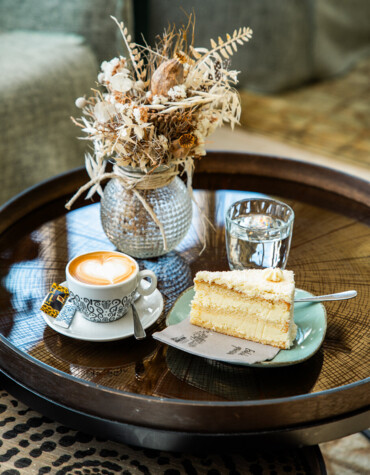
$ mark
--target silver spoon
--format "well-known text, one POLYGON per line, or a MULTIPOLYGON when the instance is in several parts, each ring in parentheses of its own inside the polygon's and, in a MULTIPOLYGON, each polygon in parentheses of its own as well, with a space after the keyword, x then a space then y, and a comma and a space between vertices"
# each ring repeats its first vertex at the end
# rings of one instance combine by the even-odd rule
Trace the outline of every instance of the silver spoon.
POLYGON ((314 302, 329 301, 342 300, 349 299, 357 296, 357 291, 353 290, 343 292, 337 293, 318 296, 314 296, 295 299, 294 298, 294 302, 314 302))
POLYGON ((131 303, 132 312, 133 316, 134 330, 134 337, 138 340, 144 339, 146 337, 146 333, 143 327, 135 306, 134 303, 131 303))

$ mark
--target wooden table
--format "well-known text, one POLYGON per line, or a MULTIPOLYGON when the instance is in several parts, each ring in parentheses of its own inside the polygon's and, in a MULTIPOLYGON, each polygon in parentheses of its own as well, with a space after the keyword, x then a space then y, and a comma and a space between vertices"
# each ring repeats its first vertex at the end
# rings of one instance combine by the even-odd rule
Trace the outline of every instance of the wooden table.
POLYGON ((67 213, 63 206, 76 189, 86 181, 85 170, 78 169, 43 183, 18 196, 0 210, 1 295, 0 300, 0 363, 6 387, 10 392, 44 414, 77 428, 116 440, 141 446, 171 450, 184 450, 198 448, 261 446, 267 443, 283 446, 312 445, 362 430, 369 426, 369 301, 370 195, 368 182, 325 168, 280 158, 223 152, 211 153, 198 164, 194 180, 197 198, 217 230, 208 230, 206 251, 200 256, 199 219, 195 214, 192 228, 177 250, 157 259, 141 260, 140 265, 154 270, 159 278, 159 287, 165 299, 165 311, 148 334, 163 328, 165 317, 179 294, 191 285, 194 274, 200 269, 223 270, 228 269, 224 239, 224 212, 230 203, 250 194, 262 193, 277 197, 293 206, 296 217, 288 268, 295 271, 297 286, 318 295, 355 288, 359 297, 348 301, 327 303, 328 329, 325 341, 320 351, 307 361, 290 367, 271 369, 247 368, 212 362, 167 347, 149 338, 140 343, 132 338, 108 343, 96 343, 74 340, 59 334, 46 326, 39 310, 41 302, 52 282, 63 282, 66 262, 78 253, 101 248, 113 249, 100 227, 99 204, 80 200, 73 211, 67 213))

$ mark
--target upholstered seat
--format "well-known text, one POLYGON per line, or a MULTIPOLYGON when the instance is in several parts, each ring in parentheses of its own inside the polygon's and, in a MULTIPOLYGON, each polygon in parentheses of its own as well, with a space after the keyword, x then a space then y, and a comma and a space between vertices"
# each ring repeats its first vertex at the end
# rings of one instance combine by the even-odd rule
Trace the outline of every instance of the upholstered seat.
POLYGON ((78 140, 81 130, 72 124, 70 116, 79 116, 80 112, 75 105, 75 99, 82 95, 88 95, 95 82, 100 62, 122 53, 122 39, 118 39, 118 31, 110 15, 123 19, 130 28, 130 0, 63 0, 0 0, 0 205, 24 189, 61 172, 83 165, 87 142, 78 140))
POLYGON ((70 116, 78 113, 74 104, 75 98, 89 91, 97 69, 97 62, 94 54, 82 37, 72 35, 25 31, 15 31, 0 34, 0 42, 2 53, 0 57, 0 115, 1 119, 0 138, 0 161, 1 171, 0 202, 3 202, 20 191, 52 175, 83 164, 83 142, 77 140, 78 130, 72 123, 70 116))

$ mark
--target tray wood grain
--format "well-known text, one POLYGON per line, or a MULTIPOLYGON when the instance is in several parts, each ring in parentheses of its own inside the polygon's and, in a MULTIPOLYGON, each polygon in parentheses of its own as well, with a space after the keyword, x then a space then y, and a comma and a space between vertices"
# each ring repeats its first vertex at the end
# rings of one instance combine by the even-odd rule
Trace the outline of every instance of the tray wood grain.
POLYGON ((0 273, 2 285, 0 300, 0 365, 6 373, 36 392, 58 403, 95 416, 125 423, 167 430, 206 433, 239 433, 302 426, 365 411, 369 407, 368 348, 369 339, 368 306, 369 299, 370 197, 368 182, 330 169, 282 158, 223 152, 211 153, 197 165, 194 181, 198 203, 215 225, 216 231, 207 229, 207 250, 200 257, 199 218, 196 212, 188 235, 175 252, 161 258, 140 261, 140 266, 150 268, 158 274, 160 289, 165 299, 165 311, 150 332, 163 328, 166 315, 179 294, 191 285, 194 274, 200 269, 227 270, 223 218, 226 206, 250 192, 276 196, 293 206, 296 218, 288 267, 296 272, 296 285, 318 295, 354 288, 358 291, 357 299, 327 304, 328 330, 324 345, 314 357, 295 367, 273 369, 239 368, 194 357, 166 347, 150 339, 138 343, 133 339, 99 344, 72 340, 47 328, 37 309, 51 283, 64 281, 64 268, 70 257, 88 250, 113 247, 105 237, 99 221, 99 205, 80 199, 73 210, 67 213, 64 206, 70 196, 87 178, 84 169, 78 169, 43 183, 18 196, 0 209, 0 273))

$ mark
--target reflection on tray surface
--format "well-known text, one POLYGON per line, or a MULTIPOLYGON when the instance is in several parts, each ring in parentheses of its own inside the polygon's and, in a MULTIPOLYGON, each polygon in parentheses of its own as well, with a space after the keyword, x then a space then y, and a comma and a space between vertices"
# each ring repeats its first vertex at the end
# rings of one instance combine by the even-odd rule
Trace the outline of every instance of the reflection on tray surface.
MULTIPOLYGON (((297 285, 317 295, 326 293, 335 286, 338 290, 349 288, 349 283, 359 285, 359 295, 356 301, 326 305, 328 316, 328 328, 326 340, 318 353, 308 361, 293 367, 268 369, 231 367, 222 363, 210 362, 166 347, 149 339, 139 343, 132 338, 109 343, 94 343, 75 341, 56 333, 45 325, 39 310, 41 302, 52 282, 63 282, 65 276, 64 268, 70 258, 80 253, 101 248, 112 249, 100 225, 100 205, 96 204, 84 206, 64 215, 64 198, 27 215, 0 236, 0 332, 2 337, 19 349, 53 368, 80 378, 117 389, 162 397, 204 400, 235 400, 259 398, 273 398, 320 391, 359 381, 367 376, 366 356, 363 343, 368 332, 367 305, 367 293, 361 286, 367 282, 368 262, 363 248, 368 231, 361 209, 350 214, 343 214, 337 200, 332 210, 322 203, 308 204, 298 198, 294 202, 284 197, 285 201, 294 206, 296 217, 294 240, 289 259, 289 267, 295 271, 297 285), (55 216, 56 205, 59 211, 55 216)), ((201 246, 195 213, 193 226, 177 250, 157 259, 140 260, 140 265, 154 271, 159 277, 159 288, 165 299, 165 312, 149 333, 163 328, 165 316, 180 293, 192 284, 192 278, 198 270, 227 270, 223 224, 221 219, 228 204, 249 195, 240 191, 201 191, 195 192, 198 202, 216 227, 207 237, 207 249, 199 256, 201 246)))

